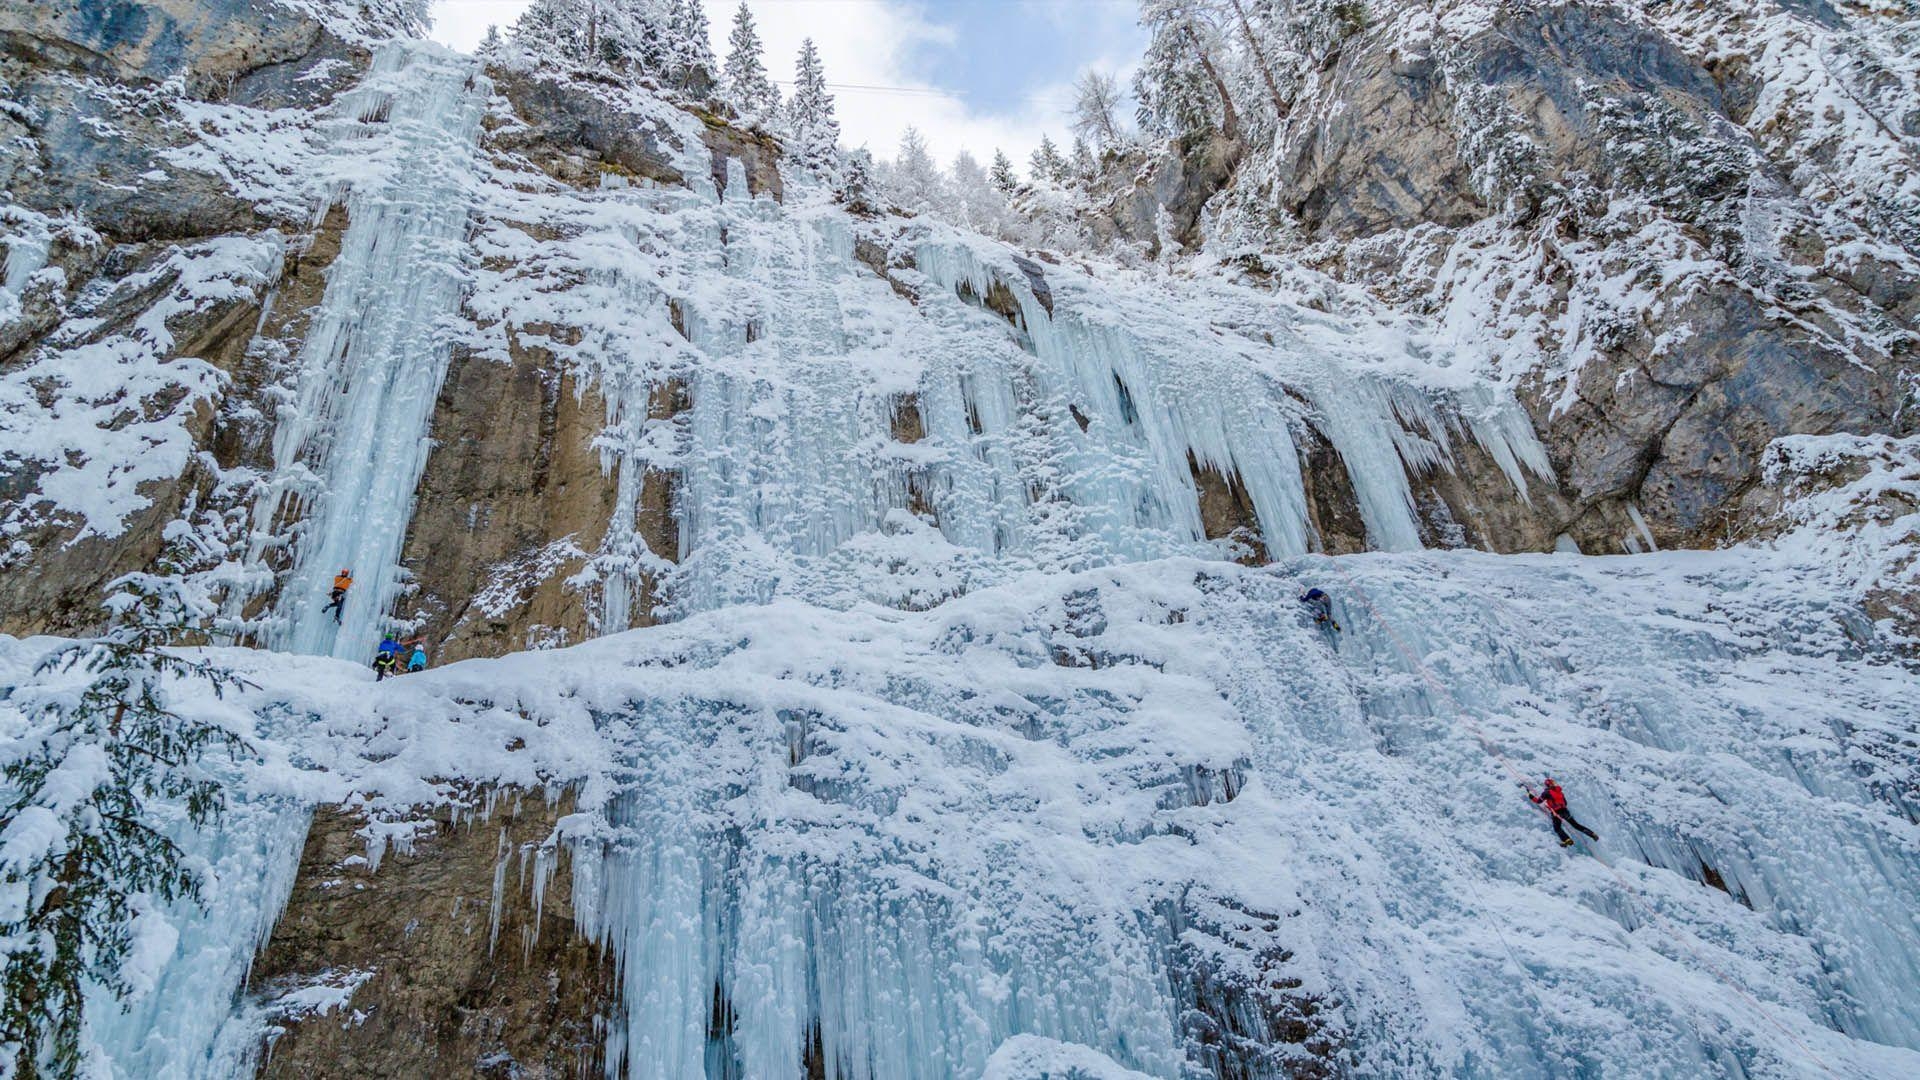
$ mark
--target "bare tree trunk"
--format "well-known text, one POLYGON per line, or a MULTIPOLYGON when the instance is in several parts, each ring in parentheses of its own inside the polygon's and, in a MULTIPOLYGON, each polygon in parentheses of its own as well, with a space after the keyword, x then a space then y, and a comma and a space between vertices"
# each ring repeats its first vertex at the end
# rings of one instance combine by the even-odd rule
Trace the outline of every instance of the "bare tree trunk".
POLYGON ((1290 114, 1290 104, 1283 99, 1270 66, 1246 16, 1241 0, 1229 0, 1239 21, 1249 48, 1254 57, 1277 111, 1277 118, 1284 119, 1290 114))

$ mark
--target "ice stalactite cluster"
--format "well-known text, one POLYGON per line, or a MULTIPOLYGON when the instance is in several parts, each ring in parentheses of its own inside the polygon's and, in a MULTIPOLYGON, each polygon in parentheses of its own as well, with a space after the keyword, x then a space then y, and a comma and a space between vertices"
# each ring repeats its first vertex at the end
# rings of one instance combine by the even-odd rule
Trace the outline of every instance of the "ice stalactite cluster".
POLYGON ((641 574, 667 581, 663 609, 683 613, 788 594, 835 605, 860 599, 926 604, 1012 569, 1059 569, 1225 549, 1204 535, 1195 472, 1205 468, 1245 488, 1265 547, 1277 556, 1317 550, 1297 443, 1309 428, 1327 437, 1345 464, 1372 547, 1401 551, 1421 546, 1410 476, 1447 467, 1460 440, 1475 441, 1505 470, 1517 501, 1551 469, 1524 413, 1506 391, 1468 376, 1438 380, 1407 339, 1387 341, 1384 358, 1341 338, 1350 328, 1304 322, 1304 310, 1265 300, 1243 328, 1221 331, 1215 316, 1252 298, 1169 284, 1107 285, 1074 268, 1045 268, 1045 303, 1007 251, 938 227, 890 240, 905 252, 889 280, 865 263, 888 237, 856 236, 854 221, 826 207, 787 208, 747 193, 743 177, 721 199, 703 179, 687 191, 613 185, 563 213, 524 197, 506 216, 546 217, 569 230, 559 241, 496 229, 487 249, 516 257, 517 269, 479 286, 479 310, 520 324, 583 325, 581 340, 550 346, 606 398, 610 423, 601 444, 620 495, 599 568, 603 633, 630 626, 641 574), (648 548, 634 526, 645 475, 672 477, 680 567, 648 548), (896 429, 905 409, 921 430, 905 440, 896 429))
POLYGON ((1532 1075, 1905 1076, 1920 1059, 1911 986, 1920 944, 1905 903, 1916 887, 1915 828, 1882 792, 1915 782, 1912 761, 1879 756, 1920 702, 1910 676, 1856 650, 1806 587, 1825 571, 1791 554, 1744 552, 1629 559, 1436 553, 1286 559, 1268 569, 1183 558, 1013 579, 922 612, 807 604, 729 605, 650 632, 450 669, 395 691, 394 714, 434 718, 386 748, 435 756, 440 722, 491 740, 523 731, 534 757, 594 763, 574 819, 574 904, 583 929, 613 946, 624 992, 607 1032, 610 1077, 973 1077, 1053 1059, 1182 1080, 1201 1075, 1532 1075), (1564 853, 1515 780, 1557 774, 1601 845, 1564 853), (1308 583, 1337 594, 1338 637, 1300 614, 1293 598, 1308 583))

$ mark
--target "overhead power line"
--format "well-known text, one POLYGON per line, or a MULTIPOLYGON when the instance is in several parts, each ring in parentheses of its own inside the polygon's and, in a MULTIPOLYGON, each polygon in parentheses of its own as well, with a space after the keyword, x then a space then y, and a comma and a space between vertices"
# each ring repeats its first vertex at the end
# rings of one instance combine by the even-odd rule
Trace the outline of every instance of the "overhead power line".
MULTIPOLYGON (((980 104, 989 103, 1026 103, 1046 105, 1062 108, 1071 108, 1071 102, 1034 95, 1016 95, 982 100, 979 96, 965 92, 931 87, 905 87, 868 84, 830 83, 825 84, 827 89, 838 92, 873 93, 912 97, 944 99, 980 104)), ((784 87, 795 86, 794 80, 786 79, 771 80, 784 87)), ((812 2, 812 0, 793 0, 793 2, 812 2)))

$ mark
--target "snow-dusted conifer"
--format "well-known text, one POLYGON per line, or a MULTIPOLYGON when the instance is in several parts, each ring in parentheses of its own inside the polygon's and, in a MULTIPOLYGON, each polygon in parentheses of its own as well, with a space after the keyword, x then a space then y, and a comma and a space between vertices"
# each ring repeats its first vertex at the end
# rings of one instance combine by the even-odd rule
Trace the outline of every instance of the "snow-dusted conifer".
POLYGON ((1133 82, 1141 129, 1169 138, 1183 138, 1216 129, 1230 136, 1237 132, 1237 118, 1224 72, 1227 51, 1217 28, 1217 5, 1176 0, 1147 0, 1142 6, 1140 22, 1150 33, 1149 43, 1133 82))
POLYGON ((1004 236, 1007 230, 1008 205, 1005 193, 993 183, 987 170, 968 151, 962 150, 956 156, 948 171, 946 186, 947 198, 946 214, 960 225, 989 235, 1004 236))
POLYGON ((585 0, 534 0, 515 23, 511 35, 514 43, 522 49, 538 56, 558 58, 580 63, 588 63, 591 44, 596 40, 599 27, 598 12, 585 0))
POLYGON ((1084 137, 1076 136, 1073 146, 1071 158, 1070 171, 1072 178, 1084 182, 1091 182, 1098 174, 1098 166, 1092 150, 1084 137))
POLYGON ((111 626, 103 636, 58 650, 39 667, 41 677, 85 673, 85 686, 24 693, 13 699, 30 723, 8 749, 0 811, 0 943, 0 1037, 17 1075, 67 1078, 86 1070, 85 1000, 90 986, 122 997, 130 991, 122 966, 135 944, 134 916, 145 906, 198 897, 202 880, 171 837, 157 803, 183 807, 193 825, 205 824, 224 807, 224 790, 201 763, 208 750, 239 748, 239 738, 222 726, 177 710, 171 682, 203 681, 217 694, 240 683, 235 675, 207 660, 185 657, 167 649, 216 613, 215 603, 202 585, 164 557, 156 572, 127 575, 110 586, 111 626))
POLYGON ((1049 136, 1043 135, 1040 145, 1034 152, 1030 159, 1030 175, 1037 182, 1047 182, 1058 183, 1064 180, 1067 174, 1067 165, 1056 145, 1049 136))
POLYGON ((504 43, 497 24, 489 24, 485 35, 476 50, 476 56, 483 60, 493 60, 499 57, 504 47, 504 43))
POLYGON ((736 13, 729 41, 730 50, 725 65, 722 86, 723 98, 748 120, 763 123, 778 115, 781 102, 779 90, 770 78, 764 63, 764 49, 749 6, 743 2, 736 13))
POLYGON ((895 204, 914 213, 924 214, 941 209, 944 199, 943 185, 925 139, 916 128, 909 126, 903 133, 898 153, 886 174, 888 194, 895 204))
POLYGON ((676 0, 669 17, 670 39, 673 73, 676 82, 684 86, 702 87, 711 85, 718 70, 712 51, 707 17, 701 0, 676 0))
POLYGON ((1011 194, 1019 187, 1019 180, 1011 161, 1002 150, 996 149, 990 173, 990 180, 994 187, 1004 194, 1011 194))
POLYGON ((834 100, 827 88, 823 65, 814 42, 809 37, 803 41, 796 68, 796 86, 788 111, 789 134, 787 153, 806 168, 820 175, 830 174, 835 167, 840 129, 835 113, 834 100))
POLYGON ((876 208, 876 188, 874 163, 870 152, 864 147, 848 154, 836 192, 836 198, 850 212, 860 214, 872 214, 876 208))

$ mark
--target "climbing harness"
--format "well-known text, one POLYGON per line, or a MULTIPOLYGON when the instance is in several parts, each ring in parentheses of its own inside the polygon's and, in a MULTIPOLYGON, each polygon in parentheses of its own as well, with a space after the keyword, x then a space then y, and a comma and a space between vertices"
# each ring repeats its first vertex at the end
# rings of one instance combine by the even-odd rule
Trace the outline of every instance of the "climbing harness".
MULTIPOLYGON (((1359 599, 1405 662, 1443 699, 1488 755, 1494 758, 1526 789, 1532 791, 1529 782, 1421 659, 1415 656, 1393 626, 1337 558, 1328 558, 1329 562, 1345 581, 1351 595, 1359 599)), ((1592 854, 1654 925, 1710 974, 1724 984, 1802 1052, 1806 1058, 1830 1075, 1840 1075, 1758 1001, 1684 939, 1598 848, 1592 854)), ((1519 963, 1496 925, 1495 932, 1518 967, 1519 963)), ((1476 905, 1486 909, 1468 875, 1469 890, 1474 893, 1476 905)), ((1535 802, 1534 808, 1551 817, 1551 812, 1535 802)))

